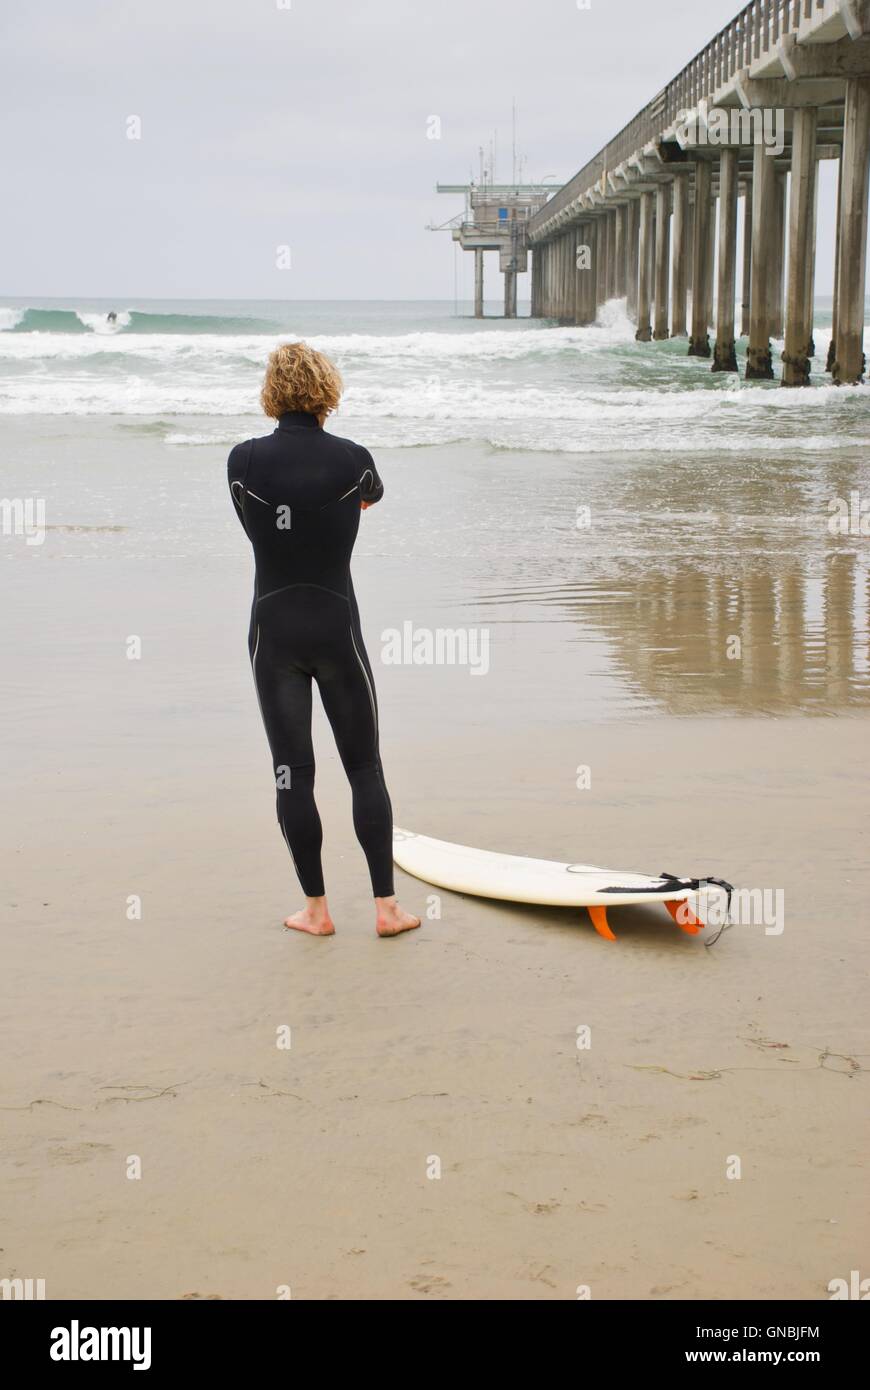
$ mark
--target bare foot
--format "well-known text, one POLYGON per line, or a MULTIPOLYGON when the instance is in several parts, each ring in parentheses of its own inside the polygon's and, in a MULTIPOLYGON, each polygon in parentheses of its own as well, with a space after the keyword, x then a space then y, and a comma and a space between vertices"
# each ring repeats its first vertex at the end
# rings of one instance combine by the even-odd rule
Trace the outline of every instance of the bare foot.
POLYGON ((395 896, 387 898, 376 898, 376 930, 378 935, 382 937, 393 937, 410 930, 417 928, 421 925, 421 919, 406 912, 400 907, 395 896))
POLYGON ((288 929, 295 929, 316 936, 327 936, 335 934, 335 928, 329 913, 326 898, 308 898, 305 908, 285 919, 284 926, 288 929))

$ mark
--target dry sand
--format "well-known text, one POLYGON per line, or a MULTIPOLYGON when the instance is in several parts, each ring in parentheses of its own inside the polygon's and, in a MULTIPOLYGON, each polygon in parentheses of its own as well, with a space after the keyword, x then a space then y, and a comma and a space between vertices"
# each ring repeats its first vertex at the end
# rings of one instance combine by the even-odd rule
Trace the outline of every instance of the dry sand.
MULTIPOLYGON (((582 1284, 597 1298, 826 1298, 828 1280, 862 1267, 868 1232, 864 1159, 870 1038, 855 982, 866 977, 867 943, 861 812, 866 721, 695 721, 601 726, 587 732, 595 769, 592 792, 574 791, 561 731, 531 728, 520 744, 478 730, 463 747, 436 737, 392 746, 387 765, 400 820, 426 831, 499 848, 646 868, 721 873, 741 884, 785 888, 785 932, 735 926, 711 949, 674 929, 662 908, 614 910, 617 943, 601 941, 580 912, 514 907, 442 894, 441 917, 397 942, 377 941, 340 769, 325 757, 319 774, 336 938, 312 941, 282 930, 279 919, 297 900, 261 779, 240 759, 219 790, 156 769, 135 819, 118 812, 113 795, 32 797, 20 806, 5 943, 4 1274, 46 1278, 48 1297, 273 1298, 281 1285, 308 1299, 573 1299, 582 1284), (125 920, 127 894, 143 893, 143 921, 125 920), (576 1049, 579 1025, 592 1028, 592 1048, 576 1049), (725 1177, 729 1155, 741 1157, 741 1180, 725 1177), (130 1154, 142 1159, 141 1180, 125 1176, 130 1154), (290 1051, 275 1046, 283 1025, 293 1030, 290 1051), (426 1177, 431 1155, 440 1158, 441 1179, 426 1177)), ((427 888, 400 874, 400 897, 425 908, 427 888)))

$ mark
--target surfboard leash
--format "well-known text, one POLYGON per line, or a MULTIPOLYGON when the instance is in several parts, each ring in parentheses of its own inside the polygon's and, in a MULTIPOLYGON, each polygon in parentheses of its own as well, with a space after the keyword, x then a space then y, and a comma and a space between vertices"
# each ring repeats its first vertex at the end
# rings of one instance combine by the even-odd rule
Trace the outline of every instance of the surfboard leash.
POLYGON ((728 881, 714 876, 706 876, 701 878, 691 879, 680 878, 666 871, 661 871, 659 876, 672 884, 690 888, 694 892, 699 892, 707 885, 712 885, 722 889, 726 894, 726 911, 725 920, 715 935, 708 941, 704 942, 705 947, 709 948, 716 944, 723 932, 733 925, 731 918, 731 907, 734 888, 728 881))

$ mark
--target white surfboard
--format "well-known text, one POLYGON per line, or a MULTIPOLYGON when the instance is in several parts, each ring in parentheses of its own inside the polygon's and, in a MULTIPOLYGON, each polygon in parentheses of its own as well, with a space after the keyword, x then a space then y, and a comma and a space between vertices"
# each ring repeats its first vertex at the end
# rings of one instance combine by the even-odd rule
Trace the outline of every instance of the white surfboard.
POLYGON ((396 827, 393 836, 393 855, 395 863, 411 875, 440 887, 467 894, 521 903, 586 907, 598 933, 615 940, 606 918, 607 907, 662 901, 679 927, 695 935, 704 924, 684 904, 699 887, 698 880, 682 879, 498 853, 444 841, 396 827))

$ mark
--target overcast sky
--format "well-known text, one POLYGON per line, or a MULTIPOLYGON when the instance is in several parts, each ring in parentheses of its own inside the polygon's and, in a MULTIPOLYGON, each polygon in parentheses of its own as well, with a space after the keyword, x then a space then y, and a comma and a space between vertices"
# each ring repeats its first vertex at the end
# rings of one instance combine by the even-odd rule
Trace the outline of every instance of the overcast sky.
MULTIPOLYGON (((455 252, 448 234, 425 231, 462 208, 462 198, 434 194, 435 181, 466 182, 477 166, 477 149, 499 131, 499 177, 511 178, 511 102, 517 100, 520 150, 526 177, 568 179, 738 11, 732 0, 592 0, 588 11, 569 0, 289 0, 189 0, 21 0, 3 8, 0 104, 5 208, 0 223, 0 294, 15 296, 342 298, 452 298, 455 253, 462 261, 460 290, 469 291, 472 257, 455 252), (276 268, 276 247, 291 247, 291 269, 276 268), (441 140, 427 139, 427 120, 435 114, 441 120, 441 140), (141 140, 127 138, 130 116, 141 119, 141 140)), ((831 180, 821 184, 818 290, 830 291, 831 180)), ((488 273, 487 296, 501 293, 494 256, 488 273)))

